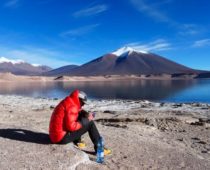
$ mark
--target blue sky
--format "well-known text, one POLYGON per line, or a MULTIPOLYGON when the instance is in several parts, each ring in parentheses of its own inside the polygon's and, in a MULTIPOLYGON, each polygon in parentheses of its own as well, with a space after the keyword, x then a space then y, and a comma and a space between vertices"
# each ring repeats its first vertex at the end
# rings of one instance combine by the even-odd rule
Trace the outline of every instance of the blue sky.
POLYGON ((177 62, 193 68, 210 70, 210 1, 206 0, 123 0, 27 0, 0 0, 0 57, 5 57, 11 59, 20 59, 35 64, 43 64, 48 65, 54 68, 71 64, 82 64, 102 55, 106 53, 111 52, 123 46, 130 46, 137 49, 146 50, 163 56, 177 62))

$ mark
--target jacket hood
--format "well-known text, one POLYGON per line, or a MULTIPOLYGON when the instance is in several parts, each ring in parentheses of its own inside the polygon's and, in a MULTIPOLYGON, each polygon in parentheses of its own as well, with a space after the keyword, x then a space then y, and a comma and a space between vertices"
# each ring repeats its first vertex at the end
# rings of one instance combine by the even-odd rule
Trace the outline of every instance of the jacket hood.
POLYGON ((74 101, 74 103, 80 107, 81 107, 79 99, 79 90, 77 89, 75 90, 70 94, 70 98, 74 101))

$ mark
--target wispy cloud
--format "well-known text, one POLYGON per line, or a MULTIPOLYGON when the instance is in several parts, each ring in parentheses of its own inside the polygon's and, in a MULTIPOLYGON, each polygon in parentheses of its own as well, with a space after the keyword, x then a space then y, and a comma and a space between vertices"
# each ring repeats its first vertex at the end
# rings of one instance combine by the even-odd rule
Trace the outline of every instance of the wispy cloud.
POLYGON ((195 41, 193 45, 193 47, 203 47, 210 46, 210 39, 203 39, 201 40, 195 41))
POLYGON ((156 2, 152 2, 148 0, 129 0, 131 4, 132 4, 134 8, 144 15, 146 15, 153 19, 154 20, 159 22, 163 22, 169 24, 169 25, 174 27, 177 31, 177 34, 183 36, 193 36, 199 34, 201 34, 207 30, 200 25, 199 25, 191 23, 180 23, 180 22, 173 19, 170 16, 163 12, 166 6, 164 5, 173 3, 176 0, 163 0, 156 2))
POLYGON ((15 48, 11 49, 11 48, 0 47, 0 55, 11 60, 19 60, 27 62, 33 64, 35 63, 39 65, 47 65, 52 67, 55 68, 66 65, 73 64, 77 64, 75 63, 71 63, 62 58, 60 58, 60 56, 64 56, 64 54, 50 49, 33 47, 29 46, 25 46, 21 48, 15 48))
POLYGON ((180 32, 179 30, 179 35, 188 36, 196 35, 203 32, 204 31, 203 28, 200 28, 202 27, 195 24, 183 24, 179 26, 180 32))
POLYGON ((171 44, 166 41, 167 40, 161 39, 160 39, 147 43, 137 42, 126 44, 126 46, 128 46, 140 51, 163 51, 171 49, 171 44))
MULTIPOLYGON (((148 16, 157 21, 162 22, 174 23, 175 22, 171 19, 165 14, 159 10, 158 11, 157 6, 161 6, 159 5, 166 3, 166 1, 161 1, 161 3, 155 4, 156 3, 151 4, 150 2, 150 4, 144 0, 130 0, 131 3, 134 7, 135 8, 140 12, 143 14, 147 15, 148 16)), ((167 0, 167 3, 172 2, 167 0)))
POLYGON ((74 29, 70 29, 72 30, 65 31, 61 33, 60 32, 60 36, 64 36, 62 37, 69 36, 81 36, 88 33, 92 31, 101 24, 91 24, 93 25, 89 25, 81 27, 74 29))
POLYGON ((7 0, 7 1, 4 5, 4 7, 13 8, 18 6, 20 1, 21 0, 7 0))
POLYGON ((14 59, 9 59, 5 57, 1 56, 0 59, 0 63, 9 62, 15 64, 25 62, 22 60, 18 59, 12 60, 14 59))
POLYGON ((96 15, 105 11, 108 9, 108 6, 104 4, 100 4, 102 5, 97 5, 87 8, 77 11, 74 13, 73 14, 74 17, 86 17, 96 15))

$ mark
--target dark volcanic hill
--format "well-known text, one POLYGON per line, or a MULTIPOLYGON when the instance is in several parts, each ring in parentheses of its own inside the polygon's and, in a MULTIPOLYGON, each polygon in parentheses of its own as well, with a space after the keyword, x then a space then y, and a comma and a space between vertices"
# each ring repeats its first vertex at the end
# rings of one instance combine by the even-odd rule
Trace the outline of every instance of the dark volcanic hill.
POLYGON ((80 66, 74 65, 67 65, 69 66, 65 66, 55 69, 54 69, 50 71, 43 73, 44 76, 61 76, 69 73, 69 71, 70 73, 72 69, 79 67, 80 66))
MULTIPOLYGON (((12 74, 19 75, 39 75, 47 71, 50 71, 51 69, 50 67, 46 66, 35 66, 31 64, 24 62, 19 62, 15 63, 7 61, 6 62, 2 62, 1 60, 0 65, 0 72, 2 73, 7 72, 11 72, 12 74)), ((7 58, 2 58, 5 59, 7 58)))
POLYGON ((143 51, 137 51, 129 47, 124 47, 112 53, 108 54, 107 54, 78 67, 71 70, 67 73, 66 71, 65 75, 81 76, 85 76, 116 75, 149 75, 154 74, 152 75, 163 74, 197 74, 200 72, 199 71, 189 68, 183 65, 179 64, 157 55, 143 51))

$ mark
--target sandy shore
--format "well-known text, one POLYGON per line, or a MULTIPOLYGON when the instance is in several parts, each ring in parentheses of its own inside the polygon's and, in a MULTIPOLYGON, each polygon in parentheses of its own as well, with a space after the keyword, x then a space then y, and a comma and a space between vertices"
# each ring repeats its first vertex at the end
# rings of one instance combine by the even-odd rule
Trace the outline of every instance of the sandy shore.
POLYGON ((76 148, 72 144, 64 145, 56 145, 50 144, 47 136, 48 130, 49 120, 54 107, 58 104, 59 100, 55 99, 40 99, 16 96, 6 96, 0 95, 0 161, 0 166, 2 170, 9 169, 56 169, 54 170, 63 169, 191 169, 200 170, 209 169, 210 165, 210 105, 197 103, 184 104, 164 103, 155 103, 147 101, 98 100, 94 100, 89 102, 85 109, 96 112, 96 116, 95 120, 100 132, 104 137, 106 146, 112 149, 112 155, 105 158, 105 165, 100 165, 95 162, 95 155, 92 154, 93 147, 87 134, 84 138, 88 145, 86 149, 82 151, 76 148))

